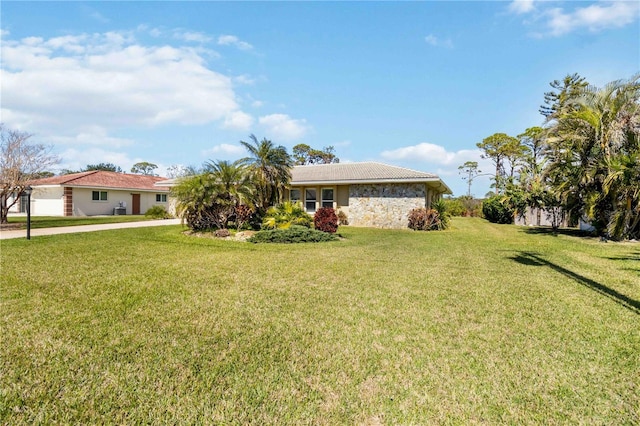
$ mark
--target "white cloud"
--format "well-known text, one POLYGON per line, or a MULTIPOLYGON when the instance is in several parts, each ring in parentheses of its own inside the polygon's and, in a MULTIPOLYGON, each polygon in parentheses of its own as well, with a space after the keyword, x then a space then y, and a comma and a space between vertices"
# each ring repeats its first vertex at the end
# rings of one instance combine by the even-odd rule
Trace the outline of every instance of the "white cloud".
POLYGON ((430 34, 425 37, 425 41, 430 45, 436 47, 454 48, 453 47, 453 42, 449 39, 440 39, 434 35, 430 34))
POLYGON ((178 29, 174 30, 173 37, 179 40, 182 40, 188 42, 206 43, 211 41, 211 37, 210 37, 204 33, 200 32, 195 32, 185 31, 178 29))
POLYGON ((202 155, 206 157, 213 156, 217 157, 221 156, 227 158, 232 158, 236 159, 245 153, 244 148, 240 146, 222 143, 222 144, 217 145, 210 149, 202 151, 202 155))
POLYGON ((254 122, 254 118, 249 114, 245 113, 241 111, 234 111, 226 117, 223 123, 222 127, 228 129, 245 130, 249 130, 254 122))
POLYGON ((381 152, 381 157, 390 160, 407 160, 424 162, 439 165, 453 165, 458 166, 458 161, 461 164, 467 161, 473 161, 480 156, 478 150, 463 150, 455 152, 449 152, 443 147, 439 145, 428 143, 421 143, 416 145, 404 147, 393 150, 389 150, 381 152))
POLYGON ((272 114, 265 116, 259 117, 259 123, 264 126, 268 138, 288 140, 293 140, 298 139, 305 135, 309 129, 304 119, 293 119, 285 114, 272 114))
POLYGON ((95 11, 91 13, 90 14, 89 16, 93 19, 101 23, 105 24, 110 22, 110 20, 103 15, 96 11, 95 11))
POLYGON ((474 161, 478 163, 479 169, 483 175, 474 179, 472 191, 476 195, 481 196, 485 194, 489 187, 491 174, 494 169, 491 160, 481 158, 482 152, 478 150, 470 150, 448 151, 444 146, 428 143, 421 143, 416 145, 403 147, 393 150, 383 151, 379 156, 385 161, 396 163, 403 166, 435 173, 442 178, 452 188, 457 195, 466 194, 466 185, 463 181, 458 167, 468 161, 474 161))
POLYGON ((234 46, 241 50, 249 50, 254 49, 252 45, 246 42, 240 40, 237 36, 231 35, 220 35, 217 41, 218 45, 223 45, 234 46))
POLYGON ((534 0, 514 0, 509 6, 509 11, 513 13, 520 14, 528 13, 533 11, 535 7, 534 4, 534 0))
POLYGON ((575 9, 573 12, 565 13, 561 8, 554 8, 548 11, 549 20, 548 25, 551 35, 556 36, 562 35, 584 27, 590 31, 595 32, 610 28, 622 27, 637 20, 640 12, 640 3, 636 2, 614 2, 612 3, 594 4, 589 6, 575 9))
POLYGON ((136 42, 133 32, 110 32, 99 34, 86 34, 49 38, 29 37, 17 41, 4 39, 1 47, 3 60, 0 76, 2 83, 2 101, 1 114, 5 123, 14 128, 25 128, 43 138, 62 142, 86 144, 93 140, 98 144, 122 146, 126 141, 111 137, 107 133, 123 127, 144 127, 168 124, 203 124, 221 120, 223 126, 246 129, 253 118, 239 110, 231 78, 208 68, 202 50, 184 46, 173 47, 168 45, 146 46, 136 42))
POLYGON ((89 164, 106 163, 111 163, 120 167, 125 172, 129 172, 133 164, 139 161, 144 161, 137 159, 132 159, 126 154, 121 152, 111 151, 95 147, 87 149, 78 149, 70 148, 64 151, 59 155, 62 160, 58 167, 61 171, 62 169, 77 170, 81 170, 89 164))
POLYGON ((243 85, 251 85, 255 84, 256 80, 257 79, 253 78, 247 74, 237 76, 233 77, 233 81, 236 83, 243 85))
MULTIPOLYGON (((550 36, 561 36, 572 32, 586 29, 591 32, 599 32, 607 29, 623 27, 636 21, 640 18, 640 3, 636 1, 599 1, 584 7, 577 7, 570 11, 557 7, 542 8, 543 2, 537 1, 534 6, 534 0, 517 0, 509 4, 509 11, 518 14, 533 14, 533 21, 527 21, 539 27, 546 27, 546 31, 537 31, 532 34, 537 37, 550 36)), ((581 2, 577 4, 585 4, 581 2)))

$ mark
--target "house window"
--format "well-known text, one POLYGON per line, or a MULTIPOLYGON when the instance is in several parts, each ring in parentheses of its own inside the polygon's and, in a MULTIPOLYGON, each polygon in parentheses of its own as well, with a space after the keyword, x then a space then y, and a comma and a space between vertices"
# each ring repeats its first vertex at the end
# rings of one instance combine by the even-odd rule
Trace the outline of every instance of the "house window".
POLYGON ((322 207, 324 207, 333 208, 334 194, 334 189, 332 188, 322 188, 321 192, 322 198, 322 207))
POLYGON ((156 202, 159 203, 166 203, 167 201, 167 194, 156 194, 156 202))
POLYGON ((316 210, 316 200, 317 198, 316 189, 306 189, 305 192, 305 208, 306 212, 310 213, 314 213, 316 210))
POLYGON ((301 190, 299 189, 291 189, 289 198, 292 203, 296 203, 301 201, 301 190))
POLYGON ((106 201, 108 200, 107 191, 92 191, 92 200, 95 201, 106 201))

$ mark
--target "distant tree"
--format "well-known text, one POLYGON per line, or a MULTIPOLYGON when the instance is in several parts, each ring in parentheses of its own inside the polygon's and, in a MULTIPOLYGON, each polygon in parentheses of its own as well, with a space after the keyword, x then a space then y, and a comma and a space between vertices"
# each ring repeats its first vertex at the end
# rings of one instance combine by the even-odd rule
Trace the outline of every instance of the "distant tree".
POLYGON ((188 165, 190 166, 176 165, 172 165, 167 168, 167 177, 172 179, 182 177, 193 176, 198 174, 201 172, 196 166, 188 165))
POLYGON ((101 163, 97 164, 89 164, 81 171, 96 171, 94 170, 103 171, 109 171, 113 172, 122 173, 123 172, 121 168, 111 163, 101 163))
POLYGON ((548 118, 562 112, 568 112, 573 108, 572 103, 588 85, 585 78, 576 73, 565 76, 562 81, 556 80, 552 81, 550 85, 554 90, 544 93, 544 103, 539 110, 541 114, 548 118))
POLYGON ((482 171, 478 169, 478 162, 468 161, 462 165, 458 167, 459 173, 462 174, 462 179, 467 181, 468 189, 467 196, 471 197, 471 188, 473 180, 479 175, 482 171))
POLYGON ((484 151, 482 158, 491 159, 495 166, 495 194, 499 194, 504 189, 505 183, 505 159, 507 159, 511 156, 514 149, 512 149, 515 145, 519 145, 519 140, 504 133, 495 133, 476 144, 478 148, 484 151))
POLYGON ((308 144, 299 144, 293 147, 293 158, 296 165, 319 164, 339 163, 339 158, 335 155, 333 146, 324 147, 322 150, 312 149, 308 144))
POLYGON ((151 163, 144 161, 146 162, 139 162, 134 164, 131 169, 131 172, 135 174, 139 174, 153 176, 157 176, 157 174, 153 171, 159 167, 155 164, 151 163))
POLYGON ((59 162, 59 158, 51 152, 51 148, 41 144, 35 144, 28 142, 32 135, 26 132, 6 129, 3 124, 0 124, 0 223, 7 223, 8 210, 14 205, 23 193, 30 180, 38 178, 49 169, 59 162))
POLYGON ((50 171, 42 171, 44 172, 35 173, 33 178, 36 179, 40 179, 54 177, 55 175, 56 174, 50 171))

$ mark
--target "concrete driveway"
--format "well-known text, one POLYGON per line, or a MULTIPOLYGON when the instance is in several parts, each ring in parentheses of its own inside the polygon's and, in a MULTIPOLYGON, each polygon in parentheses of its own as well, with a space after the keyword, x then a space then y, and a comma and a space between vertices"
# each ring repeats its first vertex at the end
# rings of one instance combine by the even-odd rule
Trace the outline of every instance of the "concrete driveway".
MULTIPOLYGON (((162 220, 157 220, 134 222, 103 224, 74 226, 31 229, 31 238, 39 236, 50 235, 74 233, 91 232, 106 230, 130 228, 151 227, 157 226, 176 225, 181 223, 180 219, 166 219, 162 220)), ((26 238, 26 229, 12 230, 0 231, 0 240, 20 238, 26 238)))

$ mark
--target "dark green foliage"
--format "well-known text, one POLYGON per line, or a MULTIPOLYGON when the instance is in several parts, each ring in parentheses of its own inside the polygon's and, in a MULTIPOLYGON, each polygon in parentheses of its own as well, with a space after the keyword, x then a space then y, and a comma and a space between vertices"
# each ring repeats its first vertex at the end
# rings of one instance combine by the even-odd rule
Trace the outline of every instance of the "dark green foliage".
POLYGON ((259 231, 247 240, 248 241, 254 243, 298 243, 334 241, 339 239, 336 235, 308 228, 303 226, 293 225, 285 229, 279 229, 259 231))
POLYGON ((318 230, 329 233, 335 233, 338 228, 338 218, 333 208, 326 207, 322 207, 315 212, 314 219, 314 226, 316 230, 318 230))
POLYGON ((145 217, 150 217, 156 219, 167 219, 173 217, 168 213, 164 207, 159 205, 155 205, 147 210, 145 213, 145 217))
POLYGON ((447 209, 447 205, 442 198, 432 203, 433 208, 438 214, 439 220, 437 224, 437 230, 443 230, 448 228, 450 223, 450 215, 447 209))
POLYGON ((486 219, 493 223, 504 224, 511 224, 514 220, 514 210, 504 203, 502 202, 503 198, 502 196, 495 196, 484 200, 482 207, 482 211, 485 218, 486 219))

